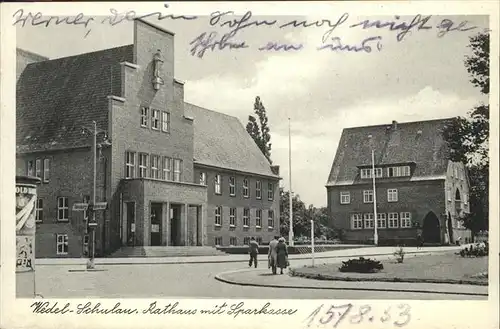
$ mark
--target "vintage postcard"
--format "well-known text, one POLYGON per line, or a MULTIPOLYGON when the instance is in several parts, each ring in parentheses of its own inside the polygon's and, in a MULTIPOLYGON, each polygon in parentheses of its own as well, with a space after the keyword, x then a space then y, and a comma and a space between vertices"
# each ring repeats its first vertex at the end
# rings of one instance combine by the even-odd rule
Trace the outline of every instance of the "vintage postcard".
POLYGON ((498 328, 499 286, 498 161, 499 3, 492 1, 376 1, 284 2, 185 2, 21 3, 2 4, 1 49, 1 323, 2 328, 97 327, 195 328, 199 327, 256 328, 288 327, 295 328, 498 328))

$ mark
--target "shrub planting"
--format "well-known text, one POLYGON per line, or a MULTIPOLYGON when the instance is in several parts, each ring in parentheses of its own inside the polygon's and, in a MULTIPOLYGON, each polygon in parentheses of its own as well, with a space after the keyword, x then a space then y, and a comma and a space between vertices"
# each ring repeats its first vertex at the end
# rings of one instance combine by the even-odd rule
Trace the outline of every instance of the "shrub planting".
POLYGON ((460 256, 463 257, 481 257, 488 256, 489 248, 488 243, 481 242, 483 243, 479 243, 469 246, 471 247, 466 247, 459 252, 460 256))
POLYGON ((370 259, 366 259, 362 257, 358 259, 351 259, 347 261, 342 262, 342 266, 339 269, 340 272, 346 272, 367 273, 374 273, 379 271, 383 269, 383 264, 378 261, 370 259))

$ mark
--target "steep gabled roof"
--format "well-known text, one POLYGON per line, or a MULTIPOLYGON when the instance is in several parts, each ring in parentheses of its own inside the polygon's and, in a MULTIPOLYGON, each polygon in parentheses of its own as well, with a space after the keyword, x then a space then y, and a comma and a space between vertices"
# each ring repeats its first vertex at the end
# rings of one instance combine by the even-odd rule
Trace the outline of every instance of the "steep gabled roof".
POLYGON ((108 123, 108 103, 107 96, 112 95, 121 96, 121 86, 120 63, 124 61, 133 62, 133 44, 84 54, 29 64, 21 75, 17 83, 16 98, 16 119, 17 125, 16 140, 18 152, 52 150, 90 145, 91 141, 82 134, 82 126, 91 126, 94 119, 97 123, 98 127, 107 131, 108 123))
POLYGON ((185 115, 194 118, 194 155, 195 163, 205 165, 267 176, 277 177, 271 170, 270 164, 266 158, 249 135, 240 121, 235 117, 221 113, 202 108, 192 104, 185 103, 185 115))
POLYGON ((415 168, 411 178, 402 178, 408 180, 420 180, 442 178, 446 173, 448 158, 448 149, 442 135, 442 130, 451 119, 434 120, 402 123, 397 123, 394 130, 391 124, 362 127, 348 128, 343 130, 326 186, 356 184, 359 180, 359 166, 371 166, 371 150, 374 149, 376 165, 402 164, 413 163, 415 168))

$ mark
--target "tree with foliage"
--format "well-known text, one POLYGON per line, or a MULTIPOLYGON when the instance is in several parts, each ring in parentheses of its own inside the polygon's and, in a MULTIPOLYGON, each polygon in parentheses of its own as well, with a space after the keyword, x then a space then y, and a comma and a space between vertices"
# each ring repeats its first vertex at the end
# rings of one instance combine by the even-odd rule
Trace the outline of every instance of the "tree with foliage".
POLYGON ((254 107, 254 111, 257 117, 250 115, 248 121, 246 128, 247 131, 262 152, 266 157, 271 164, 271 146, 270 139, 271 141, 270 130, 268 124, 268 120, 265 108, 259 96, 257 96, 255 100, 254 107))
MULTIPOLYGON (((470 188, 470 213, 463 215, 460 219, 466 228, 470 229, 473 234, 488 229, 489 207, 488 197, 489 193, 489 159, 488 152, 489 130, 489 104, 480 104, 472 109, 466 117, 457 117, 444 129, 443 134, 450 150, 450 160, 465 163, 468 169, 470 188)), ((470 47, 473 55, 466 56, 464 63, 467 70, 471 77, 470 83, 479 88, 482 94, 488 95, 490 87, 489 68, 489 33, 480 33, 470 38, 470 47)))

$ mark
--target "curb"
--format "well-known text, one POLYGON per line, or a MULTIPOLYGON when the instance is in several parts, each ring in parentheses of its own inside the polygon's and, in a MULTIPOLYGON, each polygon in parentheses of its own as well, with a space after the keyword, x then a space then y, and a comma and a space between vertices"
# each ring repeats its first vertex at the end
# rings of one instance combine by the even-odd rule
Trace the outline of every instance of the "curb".
MULTIPOLYGON (((168 265, 191 264, 199 264, 222 263, 247 263, 249 259, 233 260, 216 260, 194 261, 175 261, 169 262, 168 259, 170 257, 164 257, 166 262, 129 262, 125 261, 109 263, 105 262, 96 261, 95 265, 105 266, 120 265, 146 265, 159 264, 168 265)), ((371 257, 380 256, 392 256, 393 252, 389 253, 377 254, 353 255, 344 255, 322 256, 317 256, 315 253, 315 259, 324 259, 347 258, 371 257)), ((452 250, 443 250, 441 251, 419 251, 405 253, 408 255, 423 254, 433 254, 450 252, 452 250)), ((66 264, 62 263, 38 264, 34 263, 39 266, 66 266, 85 265, 82 260, 82 263, 66 264)), ((306 260, 311 258, 309 257, 303 257, 299 258, 290 258, 290 260, 306 260)), ((143 257, 142 257, 138 259, 148 259, 143 257)))
POLYGON ((488 293, 451 292, 451 291, 424 290, 412 289, 396 289, 388 287, 386 288, 367 288, 345 287, 325 287, 303 286, 284 285, 276 284, 265 284, 245 282, 240 282, 224 278, 223 275, 226 274, 242 272, 250 272, 247 270, 242 270, 238 271, 230 271, 217 274, 214 278, 218 281, 229 284, 242 286, 261 287, 271 288, 294 289, 326 290, 341 290, 364 291, 378 291, 403 292, 424 293, 433 294, 458 295, 479 296, 483 296, 488 297, 488 293))

